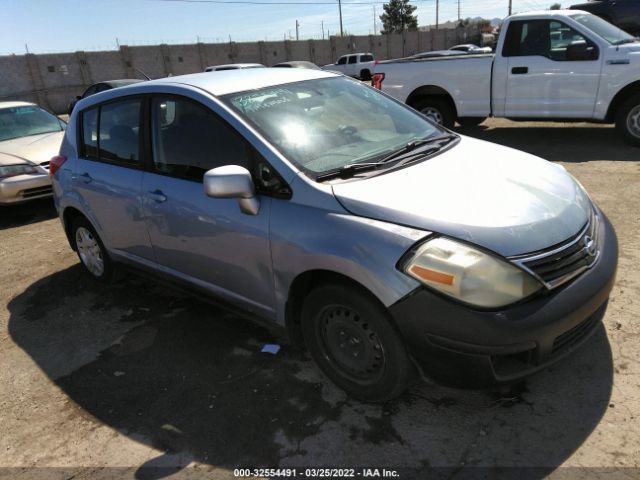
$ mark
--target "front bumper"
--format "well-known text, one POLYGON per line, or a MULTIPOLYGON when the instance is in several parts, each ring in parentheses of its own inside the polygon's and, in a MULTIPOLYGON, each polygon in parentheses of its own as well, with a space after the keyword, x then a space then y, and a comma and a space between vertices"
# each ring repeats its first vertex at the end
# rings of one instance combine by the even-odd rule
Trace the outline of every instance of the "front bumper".
POLYGON ((0 205, 5 204, 16 204, 31 200, 52 196, 52 189, 51 180, 46 172, 41 174, 28 174, 11 177, 0 180, 0 205))
POLYGON ((513 381, 531 374, 558 360, 585 342, 600 324, 606 308, 607 301, 615 280, 618 252, 616 235, 608 219, 603 214, 600 226, 600 257, 592 267, 567 284, 525 302, 511 306, 499 311, 484 311, 476 310, 421 287, 390 307, 390 311, 403 335, 410 352, 429 374, 443 382, 459 386, 480 387, 513 381))

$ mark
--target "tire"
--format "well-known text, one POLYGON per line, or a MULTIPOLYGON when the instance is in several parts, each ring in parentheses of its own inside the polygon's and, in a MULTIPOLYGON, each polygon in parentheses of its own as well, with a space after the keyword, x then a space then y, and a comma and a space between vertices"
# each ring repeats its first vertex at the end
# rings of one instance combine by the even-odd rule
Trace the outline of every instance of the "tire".
POLYGON ((366 69, 363 69, 360 73, 360 80, 365 81, 369 81, 373 78, 372 77, 370 70, 366 69))
POLYGON ((108 254, 102 242, 91 223, 83 216, 76 218, 72 225, 72 239, 74 246, 84 270, 95 280, 106 283, 110 282, 114 277, 114 270, 113 263, 108 254))
POLYGON ((412 105, 412 107, 430 118, 435 122, 447 128, 453 128, 456 117, 454 110, 450 103, 447 99, 440 96, 428 96, 420 99, 412 105))
POLYGON ((302 332, 306 345, 315 361, 323 372, 337 385, 353 397, 368 402, 383 402, 399 396, 406 388, 412 367, 399 334, 392 325, 385 309, 366 293, 359 289, 346 285, 323 285, 313 290, 305 300, 302 311, 302 332))
POLYGON ((461 126, 466 127, 474 127, 479 125, 486 120, 486 117, 460 117, 456 120, 461 126))
POLYGON ((637 147, 640 147, 640 94, 636 94, 627 99, 617 110, 615 117, 616 128, 622 136, 626 142, 637 147))

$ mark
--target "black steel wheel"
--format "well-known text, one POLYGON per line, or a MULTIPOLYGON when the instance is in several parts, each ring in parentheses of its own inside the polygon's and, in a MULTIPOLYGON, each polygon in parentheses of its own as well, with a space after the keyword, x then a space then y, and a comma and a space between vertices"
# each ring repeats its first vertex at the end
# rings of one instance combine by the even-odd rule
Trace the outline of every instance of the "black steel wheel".
POLYGON ((380 402, 396 397, 406 388, 411 368, 402 340, 392 324, 384 307, 360 289, 346 285, 325 285, 313 290, 306 299, 303 308, 302 328, 306 344, 315 361, 328 377, 352 396, 365 401, 380 402))

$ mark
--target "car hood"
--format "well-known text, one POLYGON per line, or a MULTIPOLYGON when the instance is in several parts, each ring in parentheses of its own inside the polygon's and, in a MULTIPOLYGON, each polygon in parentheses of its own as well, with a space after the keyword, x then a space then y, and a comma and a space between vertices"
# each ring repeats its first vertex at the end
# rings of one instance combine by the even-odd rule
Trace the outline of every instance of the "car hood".
POLYGON ((576 234, 586 223, 590 215, 591 203, 585 191, 563 167, 517 150, 462 136, 458 145, 432 158, 399 170, 363 179, 333 185, 334 195, 347 210, 357 215, 428 230, 471 242, 505 256, 519 255, 544 249, 561 242, 576 234))
POLYGON ((39 164, 49 161, 53 156, 58 155, 61 143, 64 136, 65 131, 60 131, 36 135, 26 136, 0 142, 0 152, 18 157, 39 164))

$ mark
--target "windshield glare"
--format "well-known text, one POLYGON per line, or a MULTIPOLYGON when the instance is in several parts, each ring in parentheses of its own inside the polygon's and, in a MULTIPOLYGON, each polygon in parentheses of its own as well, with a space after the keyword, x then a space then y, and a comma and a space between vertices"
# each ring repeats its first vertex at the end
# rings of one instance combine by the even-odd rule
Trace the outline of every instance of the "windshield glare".
POLYGON ((20 106, 0 109, 0 141, 27 136, 60 131, 64 130, 65 124, 55 116, 48 112, 36 106, 20 106))
POLYGON ((350 79, 340 77, 306 81, 271 87, 259 90, 226 96, 225 101, 242 114, 277 148, 291 161, 308 173, 317 174, 337 169, 348 164, 373 161, 401 148, 411 141, 439 135, 442 131, 416 112, 399 104, 376 91, 350 79))
POLYGON ((601 18, 591 14, 577 14, 569 16, 604 39, 611 44, 620 44, 634 41, 636 38, 601 18))

